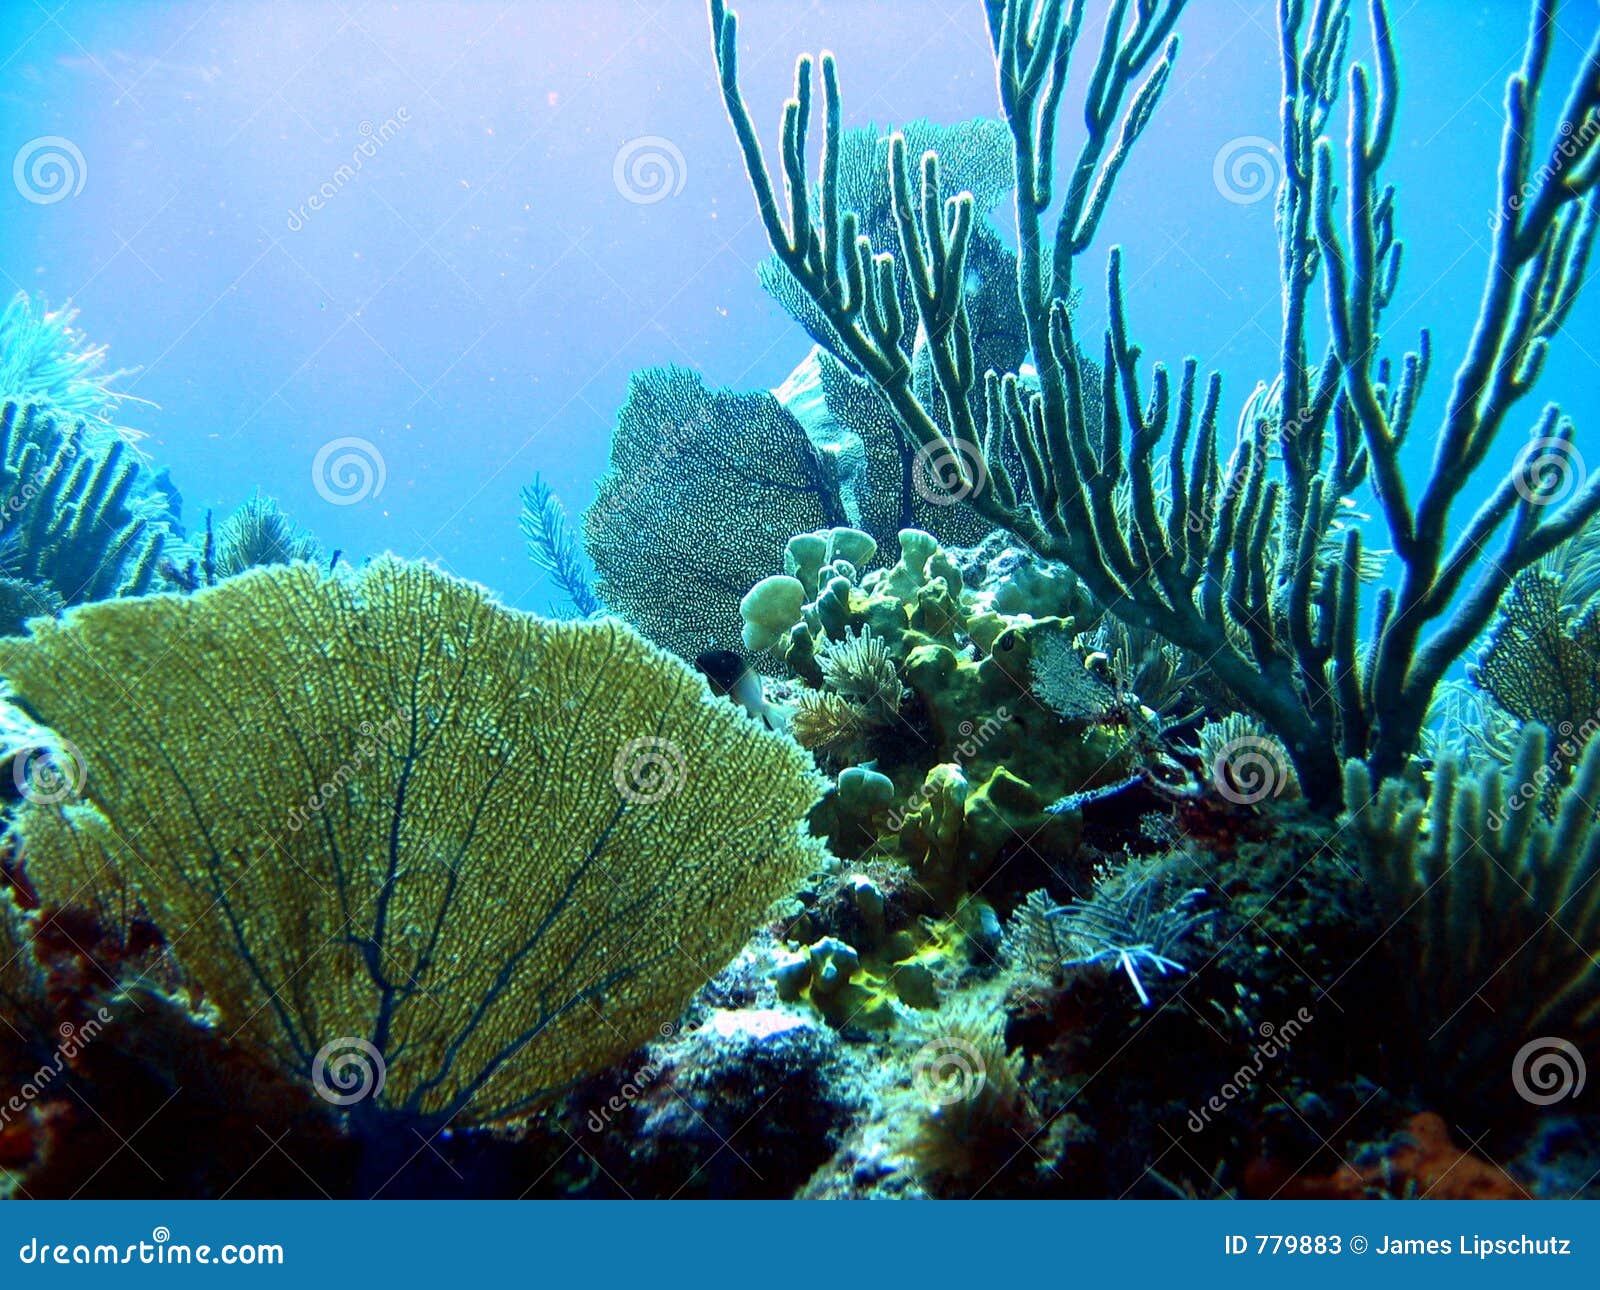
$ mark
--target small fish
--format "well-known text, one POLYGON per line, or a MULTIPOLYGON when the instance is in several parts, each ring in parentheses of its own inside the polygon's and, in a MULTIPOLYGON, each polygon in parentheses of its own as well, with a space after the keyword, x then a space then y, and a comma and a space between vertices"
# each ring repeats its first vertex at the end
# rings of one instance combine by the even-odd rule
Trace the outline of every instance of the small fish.
POLYGON ((712 648, 696 656, 695 666, 706 678, 714 692, 728 698, 764 727, 775 731, 784 728, 781 719, 766 702, 760 678, 746 658, 731 650, 712 648))

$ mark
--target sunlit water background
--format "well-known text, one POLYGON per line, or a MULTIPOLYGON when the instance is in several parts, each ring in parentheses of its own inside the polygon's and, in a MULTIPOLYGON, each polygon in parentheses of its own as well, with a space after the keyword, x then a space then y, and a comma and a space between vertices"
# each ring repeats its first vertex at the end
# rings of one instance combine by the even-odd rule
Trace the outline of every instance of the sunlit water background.
MULTIPOLYGON (((261 487, 350 559, 392 548, 488 584, 511 604, 543 610, 555 594, 526 558, 517 528, 518 489, 540 471, 578 513, 591 497, 630 371, 653 363, 687 363, 716 385, 776 386, 810 345, 754 279, 767 248, 715 85, 702 0, 491 3, 6 2, 0 8, 0 151, 10 163, 43 138, 70 142, 77 172, 56 201, 0 176, 0 286, 79 305, 85 330, 138 372, 126 388, 159 406, 125 411, 182 490, 190 529, 261 487), (342 437, 368 440, 382 459, 382 486, 352 503, 315 486, 319 450, 342 437)), ((1224 372, 1228 419, 1276 364, 1279 302, 1271 194, 1280 89, 1273 4, 1196 0, 1180 24, 1185 44, 1164 103, 1124 174, 1084 272, 1089 320, 1104 318, 1100 281, 1109 245, 1125 246, 1131 323, 1147 357, 1176 365, 1189 353, 1224 372)), ((1392 6, 1404 82, 1391 166, 1407 260, 1385 333, 1396 356, 1430 326, 1436 360, 1410 463, 1418 477, 1483 285, 1506 77, 1520 59, 1527 14, 1523 0, 1422 0, 1392 6)), ((979 0, 748 0, 741 6, 743 86, 771 145, 797 51, 831 48, 840 58, 849 125, 996 114, 992 64, 979 0)), ((1559 398, 1579 425, 1579 448, 1600 468, 1600 296, 1590 292, 1553 348, 1540 389, 1508 426, 1507 455, 1545 398, 1559 398)), ((1554 47, 1545 114, 1552 115, 1598 18, 1595 4, 1567 1, 1554 47)), ((1097 20, 1078 58, 1078 103, 1097 20)))

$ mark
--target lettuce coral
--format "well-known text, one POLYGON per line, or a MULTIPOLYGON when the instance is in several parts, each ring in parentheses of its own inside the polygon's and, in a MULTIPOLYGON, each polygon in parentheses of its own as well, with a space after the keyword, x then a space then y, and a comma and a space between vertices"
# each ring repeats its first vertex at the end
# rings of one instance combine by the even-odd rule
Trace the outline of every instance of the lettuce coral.
POLYGON ((931 534, 910 528, 898 534, 899 561, 861 573, 846 551, 866 565, 877 555, 866 535, 845 528, 797 535, 785 550, 784 573, 759 581, 743 601, 747 646, 765 648, 805 685, 794 704, 794 733, 834 766, 870 761, 876 781, 886 783, 893 797, 867 822, 843 800, 852 766, 840 775, 838 800, 826 827, 841 855, 882 847, 905 858, 939 909, 951 910, 998 858, 1021 846, 1071 854, 1079 827, 1069 811, 1048 809, 1071 795, 1122 783, 1154 761, 1160 724, 1132 698, 1088 673, 1074 636, 1099 613, 1070 572, 1028 559, 991 560, 982 586, 969 587, 958 559, 931 534), (1053 658, 1052 673, 1081 678, 1084 700, 1068 712, 1039 701, 1032 691, 1039 658, 1053 658))

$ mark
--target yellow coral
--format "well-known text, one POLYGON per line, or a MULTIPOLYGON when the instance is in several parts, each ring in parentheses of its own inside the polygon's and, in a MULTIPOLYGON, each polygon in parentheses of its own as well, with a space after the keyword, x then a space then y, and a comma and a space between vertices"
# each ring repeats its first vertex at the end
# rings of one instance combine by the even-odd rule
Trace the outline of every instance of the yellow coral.
POLYGON ((19 815, 30 872, 49 901, 93 897, 105 912, 130 894, 167 933, 185 970, 234 1033, 327 1094, 353 1047, 374 1055, 385 1077, 372 1105, 388 1112, 482 1123, 516 1118, 587 1073, 621 1057, 678 1014, 687 997, 734 953, 769 904, 824 857, 801 823, 821 783, 802 751, 711 696, 696 673, 615 621, 554 622, 505 610, 476 588, 421 565, 385 558, 358 576, 330 578, 305 565, 256 570, 187 598, 166 596, 90 605, 8 647, 4 668, 23 702, 84 753, 82 799, 30 801, 19 815))

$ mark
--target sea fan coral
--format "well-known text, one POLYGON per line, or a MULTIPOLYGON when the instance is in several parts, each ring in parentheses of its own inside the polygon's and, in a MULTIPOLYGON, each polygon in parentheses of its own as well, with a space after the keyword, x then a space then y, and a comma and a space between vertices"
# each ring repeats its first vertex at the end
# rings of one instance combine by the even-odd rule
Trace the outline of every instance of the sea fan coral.
MULTIPOLYGON (((1572 606, 1565 585, 1555 570, 1541 567, 1525 571, 1514 581, 1500 617, 1468 674, 1472 682, 1521 723, 1535 722, 1586 744, 1600 724, 1600 603, 1572 606)), ((1569 773, 1576 759, 1566 758, 1564 763, 1569 773)))
POLYGON ((23 703, 81 750, 84 773, 65 789, 24 802, 18 821, 28 873, 47 902, 85 904, 108 926, 141 909, 171 934, 182 969, 239 1039, 364 1122, 394 1116, 472 1124, 519 1118, 582 1076, 621 1056, 676 1017, 687 996, 736 951, 765 908, 825 856, 801 824, 821 785, 805 754, 711 695, 698 675, 615 621, 551 622, 499 608, 479 588, 388 557, 355 576, 329 577, 304 564, 255 570, 189 596, 160 596, 88 606, 12 645, 5 668, 23 703))
POLYGON ((1115 688, 1088 669, 1084 652, 1061 632, 1041 637, 1033 651, 1030 672, 1033 693, 1064 720, 1081 723, 1099 721, 1119 709, 1120 700, 1115 688))
POLYGON ((234 576, 250 568, 305 561, 320 563, 324 557, 323 547, 312 534, 295 523, 281 508, 275 499, 258 491, 226 518, 215 534, 214 566, 207 572, 208 580, 234 576))

